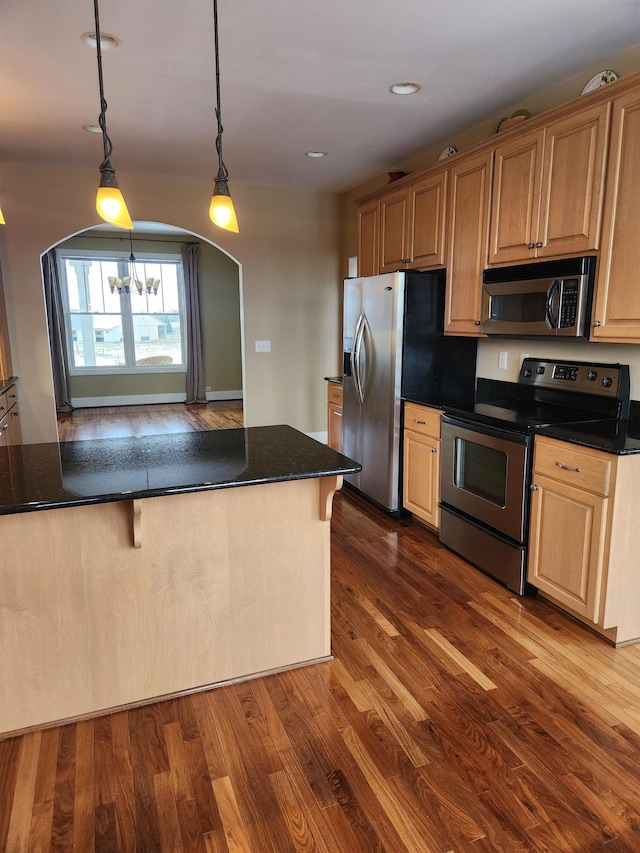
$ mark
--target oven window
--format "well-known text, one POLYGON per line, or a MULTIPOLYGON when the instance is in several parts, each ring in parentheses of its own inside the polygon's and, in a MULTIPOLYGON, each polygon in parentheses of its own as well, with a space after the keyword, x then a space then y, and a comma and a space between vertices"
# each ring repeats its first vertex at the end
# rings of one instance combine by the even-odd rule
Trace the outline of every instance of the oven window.
POLYGON ((507 456, 505 452, 462 438, 455 438, 455 450, 454 483, 458 487, 502 507, 506 506, 507 456))
POLYGON ((516 294, 491 295, 490 318, 492 319, 510 322, 540 322, 545 320, 547 307, 547 291, 516 294))

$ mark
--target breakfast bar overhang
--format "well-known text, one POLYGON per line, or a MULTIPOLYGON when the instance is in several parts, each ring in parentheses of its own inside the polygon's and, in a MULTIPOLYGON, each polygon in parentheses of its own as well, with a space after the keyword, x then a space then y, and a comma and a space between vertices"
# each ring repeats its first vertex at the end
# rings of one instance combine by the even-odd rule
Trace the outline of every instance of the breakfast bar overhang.
POLYGON ((330 519, 334 491, 342 486, 342 475, 358 470, 357 464, 289 426, 255 428, 32 445, 0 448, 0 738, 36 727, 74 719, 328 658, 330 650, 330 519))

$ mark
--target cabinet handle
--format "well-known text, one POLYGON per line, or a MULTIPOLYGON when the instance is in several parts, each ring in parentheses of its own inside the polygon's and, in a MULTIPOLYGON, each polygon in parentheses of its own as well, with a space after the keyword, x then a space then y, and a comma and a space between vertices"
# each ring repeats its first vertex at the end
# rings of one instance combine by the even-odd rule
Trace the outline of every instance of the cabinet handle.
POLYGON ((431 452, 434 453, 436 453, 437 452, 437 448, 431 448, 431 452))
POLYGON ((530 249, 530 250, 535 248, 535 244, 533 243, 529 243, 528 245, 527 243, 527 248, 530 249))
POLYGON ((4 424, 3 426, 2 424, 2 430, 4 431, 8 430, 8 424, 4 424))
POLYGON ((541 248, 543 247, 543 243, 541 242, 536 242, 535 247, 537 248, 541 248))
POLYGON ((539 489, 540 488, 536 485, 531 485, 530 488, 531 491, 538 491, 539 489))
POLYGON ((403 258, 403 263, 407 264, 411 262, 411 259, 409 258, 405 258, 404 260, 403 258))
POLYGON ((581 469, 578 467, 574 467, 566 465, 558 461, 556 461, 555 465, 564 470, 565 470, 573 472, 580 472, 581 469))
POLYGON ((4 406, 0 406, 0 411, 5 411, 5 407, 4 406))
POLYGON ((593 322, 594 327, 601 327, 602 325, 601 321, 597 320, 593 322))
POLYGON ((426 425, 426 422, 422 420, 417 420, 419 419, 415 418, 413 419, 416 424, 425 425, 426 425))
POLYGON ((481 324, 482 323, 478 320, 477 320, 473 322, 475 326, 480 326, 481 324))
POLYGON ((18 412, 13 412, 12 415, 14 417, 18 417, 18 412))

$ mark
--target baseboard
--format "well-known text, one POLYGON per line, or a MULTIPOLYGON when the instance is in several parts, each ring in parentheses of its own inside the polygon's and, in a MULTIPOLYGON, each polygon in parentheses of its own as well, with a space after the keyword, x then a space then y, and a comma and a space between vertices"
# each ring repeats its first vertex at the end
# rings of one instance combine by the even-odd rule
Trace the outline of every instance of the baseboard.
MULTIPOLYGON (((71 402, 74 408, 91 408, 113 406, 122 406, 152 404, 185 403, 186 397, 185 392, 179 393, 169 393, 134 395, 125 395, 90 397, 82 397, 72 398, 71 402)), ((243 399, 243 390, 233 390, 229 391, 206 391, 207 401, 217 401, 243 399)))

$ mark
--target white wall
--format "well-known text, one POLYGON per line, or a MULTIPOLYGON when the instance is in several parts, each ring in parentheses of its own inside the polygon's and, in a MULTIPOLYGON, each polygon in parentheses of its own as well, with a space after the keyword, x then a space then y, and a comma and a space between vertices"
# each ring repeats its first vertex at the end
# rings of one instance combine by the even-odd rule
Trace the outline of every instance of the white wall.
MULTIPOLYGON (((118 180, 134 220, 158 221, 187 229, 214 242, 241 263, 244 313, 245 422, 248 426, 284 422, 306 432, 322 432, 326 427, 324 375, 335 374, 339 366, 338 322, 340 297, 338 197, 317 192, 231 185, 241 230, 238 236, 218 229, 207 219, 212 180, 191 180, 150 174, 118 172, 118 180), (271 354, 255 354, 254 340, 271 340, 271 354)), ((2 206, 6 219, 2 263, 14 373, 20 377, 21 419, 25 443, 56 440, 57 434, 39 255, 64 238, 99 222, 93 203, 99 175, 96 170, 1 163, 2 206)))

